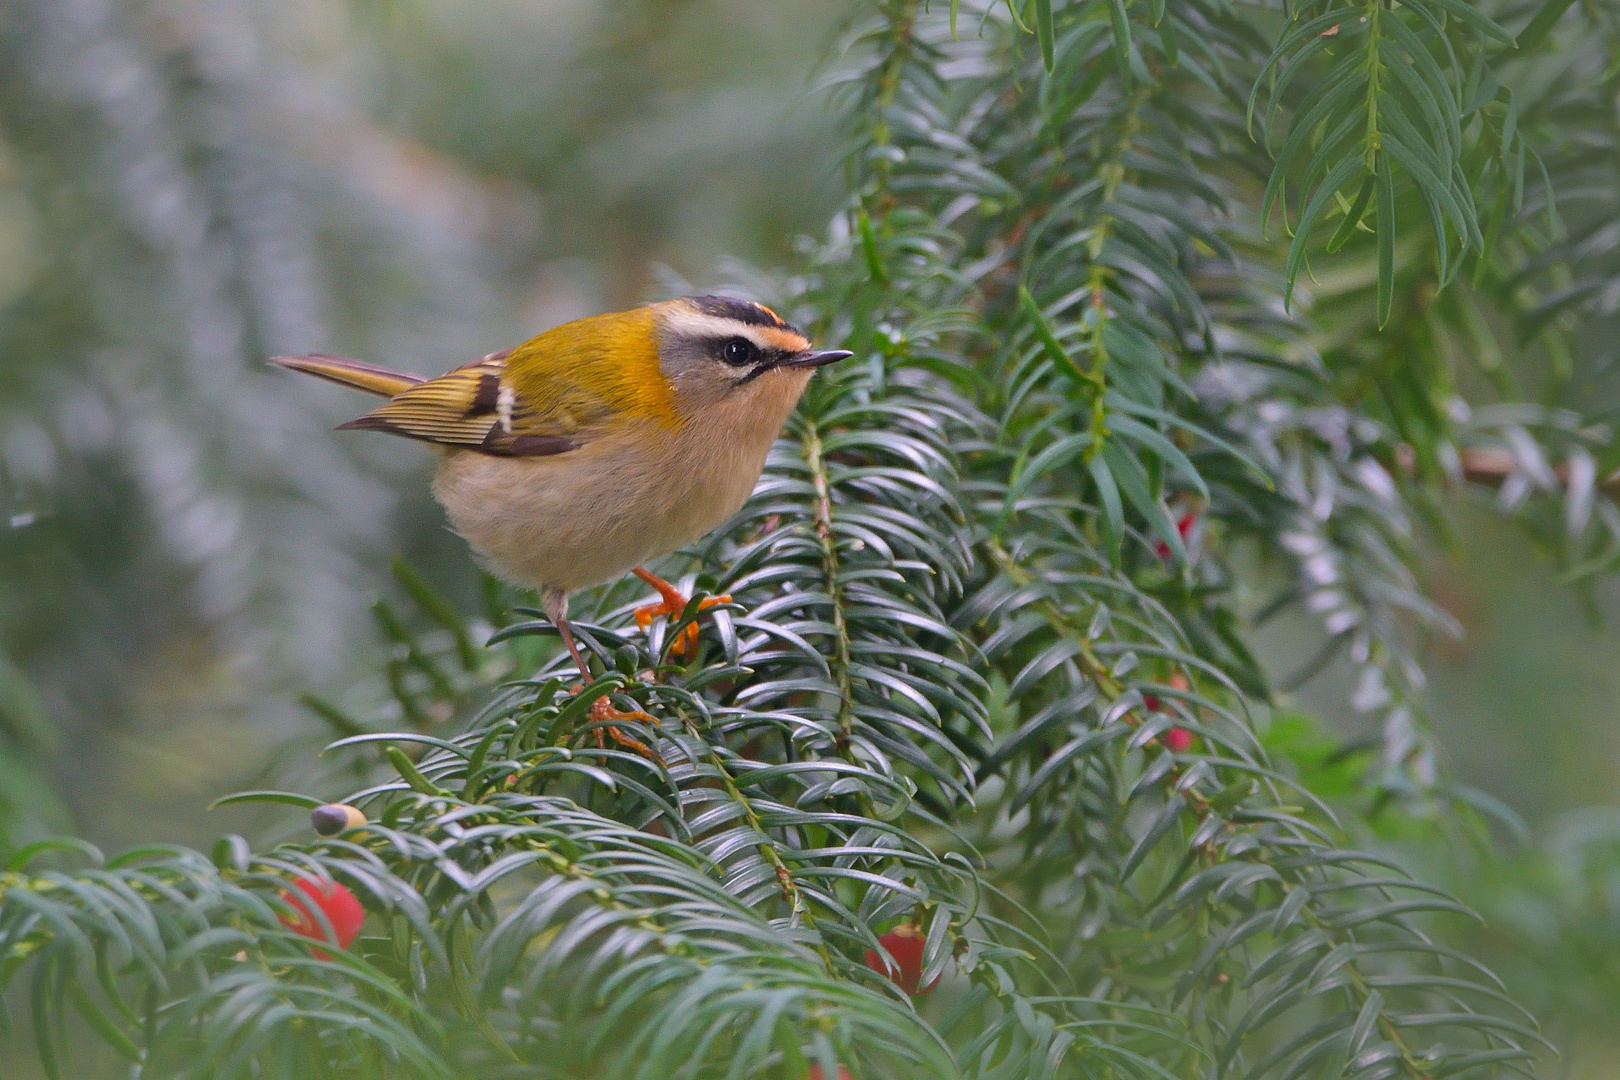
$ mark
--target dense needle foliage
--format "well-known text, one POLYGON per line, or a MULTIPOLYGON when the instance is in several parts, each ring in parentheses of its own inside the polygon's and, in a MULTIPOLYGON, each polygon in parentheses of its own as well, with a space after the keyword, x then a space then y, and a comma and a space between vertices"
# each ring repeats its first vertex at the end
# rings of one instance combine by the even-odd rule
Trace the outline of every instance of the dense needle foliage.
POLYGON ((144 848, 80 870, 42 869, 72 844, 25 849, 0 879, 0 976, 15 985, 47 1072, 83 1021, 145 1076, 807 1077, 1055 1077, 1430 1078, 1530 1071, 1538 1029, 1479 964, 1437 942, 1430 927, 1470 912, 1370 853, 1264 743, 1272 689, 1244 643, 1250 624, 1295 606, 1321 620, 1330 652, 1357 665, 1354 707, 1382 719, 1378 764, 1361 772, 1359 809, 1424 814, 1468 798, 1438 777, 1417 697, 1413 629, 1446 622, 1413 583, 1411 549, 1445 483, 1496 485, 1575 573, 1603 568, 1620 549, 1620 516, 1602 492, 1607 436, 1578 417, 1516 401, 1499 355, 1529 348, 1566 363, 1580 319, 1611 304, 1613 123, 1581 93, 1613 48, 1600 20, 1551 64, 1543 51, 1568 2, 1103 0, 985 4, 884 0, 861 7, 831 63, 831 94, 848 117, 850 200, 797 277, 742 285, 854 359, 818 376, 743 514, 667 571, 731 603, 638 633, 628 584, 576 605, 602 676, 581 688, 545 620, 519 607, 485 643, 406 569, 399 574, 435 632, 385 608, 397 731, 315 704, 344 733, 319 796, 253 791, 234 801, 356 804, 371 820, 334 838, 257 852, 233 836, 211 854, 144 848), (285 889, 298 877, 341 881, 371 913, 357 945, 331 955, 285 927, 285 889), (862 958, 901 922, 924 934, 923 997, 911 1000, 862 958), (603 694, 658 718, 636 731, 661 761, 597 743, 588 706, 603 694), (1465 407, 1456 388, 1467 364, 1494 378, 1498 399, 1465 407), (696 659, 672 659, 673 631, 696 618, 704 630, 696 659), (1243 581, 1283 587, 1247 607, 1243 581))

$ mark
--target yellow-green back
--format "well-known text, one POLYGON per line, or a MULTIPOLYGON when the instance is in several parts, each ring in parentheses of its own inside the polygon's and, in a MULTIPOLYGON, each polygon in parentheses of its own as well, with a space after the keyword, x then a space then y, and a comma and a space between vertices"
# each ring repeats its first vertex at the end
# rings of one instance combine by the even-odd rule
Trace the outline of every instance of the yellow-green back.
MULTIPOLYGON (((383 405, 343 427, 383 431, 448 446, 472 448, 502 456, 543 456, 571 450, 610 430, 615 424, 638 418, 674 427, 677 419, 669 385, 660 369, 654 311, 644 308, 586 318, 554 328, 512 349, 495 353, 438 377, 409 386, 383 405)), ((340 381, 359 386, 355 376, 344 370, 340 381)))
POLYGON ((654 419, 673 425, 677 419, 668 383, 660 371, 654 307, 593 316, 558 326, 509 351, 503 364, 519 405, 532 411, 535 417, 568 417, 574 425, 585 426, 615 415, 654 419))

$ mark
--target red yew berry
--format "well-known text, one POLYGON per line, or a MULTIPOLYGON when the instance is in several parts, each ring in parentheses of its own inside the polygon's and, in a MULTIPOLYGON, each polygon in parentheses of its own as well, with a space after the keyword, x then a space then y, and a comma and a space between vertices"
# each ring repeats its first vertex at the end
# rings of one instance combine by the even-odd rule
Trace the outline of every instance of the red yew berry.
POLYGON ((870 969, 891 978, 908 994, 915 996, 929 993, 937 982, 937 978, 927 986, 919 989, 922 970, 925 937, 920 931, 908 924, 902 924, 890 932, 879 936, 879 943, 887 950, 898 970, 890 968, 883 957, 874 949, 865 950, 865 964, 870 969))
MULTIPOLYGON (((339 948, 347 948, 358 934, 365 917, 364 909, 352 891, 342 884, 301 877, 294 882, 294 889, 284 890, 280 897, 299 913, 297 918, 281 916, 280 921, 292 932, 319 942, 329 943, 333 941, 316 910, 324 915, 339 948)), ((331 958, 324 951, 317 949, 312 952, 319 959, 331 958)))
POLYGON ((1178 753, 1184 752, 1190 748, 1194 740, 1194 735, 1188 729, 1177 726, 1166 730, 1161 737, 1164 744, 1171 752, 1178 753))
MULTIPOLYGON (((1180 537, 1185 545, 1197 520, 1196 513, 1189 511, 1178 518, 1176 525, 1180 537)), ((1160 559, 1167 560, 1171 557, 1172 552, 1168 544, 1163 541, 1156 541, 1154 549, 1156 554, 1160 559)))
MULTIPOLYGON (((1185 728, 1177 726, 1168 729, 1155 739, 1173 753, 1182 753, 1189 749, 1195 740, 1193 733, 1185 728)), ((1169 676, 1168 683, 1174 690, 1185 691, 1190 690, 1190 683, 1182 671, 1174 671, 1169 676)), ((1164 702, 1153 694, 1143 694, 1143 705, 1148 711, 1159 712, 1165 711, 1164 702)))
MULTIPOLYGON (((1148 693, 1143 693, 1143 705, 1149 712, 1165 712, 1164 702, 1158 696, 1148 693)), ((1189 689, 1189 684, 1185 676, 1177 670, 1169 676, 1169 684, 1174 690, 1185 691, 1189 689)))
MULTIPOLYGON (((825 1074, 822 1068, 818 1065, 810 1065, 806 1080, 824 1080, 825 1074)), ((837 1080, 853 1080, 852 1076, 846 1067, 840 1064, 838 1067, 837 1080)))

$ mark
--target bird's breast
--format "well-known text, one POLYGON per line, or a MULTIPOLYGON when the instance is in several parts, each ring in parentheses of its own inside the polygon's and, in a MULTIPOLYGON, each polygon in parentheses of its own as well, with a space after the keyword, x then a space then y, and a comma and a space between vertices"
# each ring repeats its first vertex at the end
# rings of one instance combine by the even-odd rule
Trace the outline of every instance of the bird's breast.
POLYGON ((503 577, 525 585, 547 585, 570 591, 619 577, 634 566, 662 556, 705 535, 737 511, 752 492, 780 423, 775 424, 686 423, 673 428, 655 422, 594 440, 568 453, 542 458, 511 458, 452 451, 443 461, 433 489, 456 530, 503 577))

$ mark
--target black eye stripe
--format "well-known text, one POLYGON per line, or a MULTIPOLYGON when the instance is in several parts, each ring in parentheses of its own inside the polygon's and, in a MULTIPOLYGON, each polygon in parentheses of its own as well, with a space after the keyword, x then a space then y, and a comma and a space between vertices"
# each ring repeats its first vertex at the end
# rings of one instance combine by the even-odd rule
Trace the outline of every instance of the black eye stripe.
POLYGON ((783 350, 774 348, 765 350, 755 350, 755 363, 751 370, 741 378, 737 380, 734 385, 739 386, 746 384, 781 365, 792 354, 783 350))

